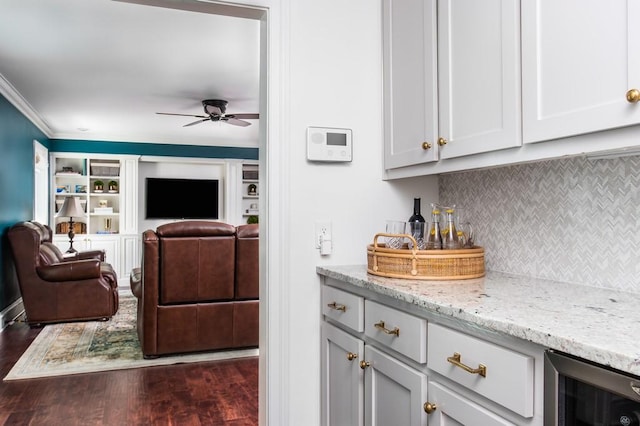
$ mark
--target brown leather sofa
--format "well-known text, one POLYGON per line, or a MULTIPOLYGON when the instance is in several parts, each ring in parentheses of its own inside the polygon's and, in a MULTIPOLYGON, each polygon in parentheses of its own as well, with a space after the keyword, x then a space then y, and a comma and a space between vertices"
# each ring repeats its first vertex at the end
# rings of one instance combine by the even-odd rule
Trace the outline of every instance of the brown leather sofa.
POLYGON ((225 223, 209 221, 182 221, 159 226, 156 231, 148 230, 143 233, 142 267, 133 271, 131 278, 131 290, 138 299, 137 328, 143 354, 146 358, 169 354, 237 348, 254 347, 258 346, 258 225, 245 225, 237 228, 225 223))
POLYGON ((88 320, 105 320, 113 316, 118 310, 117 276, 111 265, 100 260, 101 250, 93 253, 84 252, 83 257, 65 258, 58 248, 52 243, 46 227, 36 222, 20 222, 11 227, 7 233, 14 261, 28 324, 32 326, 38 326, 48 323, 88 320))

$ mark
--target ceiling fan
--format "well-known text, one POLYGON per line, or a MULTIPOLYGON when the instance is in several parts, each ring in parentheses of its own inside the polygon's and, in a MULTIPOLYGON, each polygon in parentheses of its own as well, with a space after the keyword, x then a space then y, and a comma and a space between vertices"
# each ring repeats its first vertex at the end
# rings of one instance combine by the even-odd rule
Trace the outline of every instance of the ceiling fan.
POLYGON ((168 113, 158 112, 155 114, 166 115, 196 117, 199 119, 184 125, 183 127, 187 127, 207 121, 219 122, 224 122, 233 125, 245 127, 252 124, 242 119, 258 119, 260 114, 253 113, 226 114, 226 107, 228 103, 226 100, 210 99, 201 101, 206 115, 194 115, 190 114, 168 113))

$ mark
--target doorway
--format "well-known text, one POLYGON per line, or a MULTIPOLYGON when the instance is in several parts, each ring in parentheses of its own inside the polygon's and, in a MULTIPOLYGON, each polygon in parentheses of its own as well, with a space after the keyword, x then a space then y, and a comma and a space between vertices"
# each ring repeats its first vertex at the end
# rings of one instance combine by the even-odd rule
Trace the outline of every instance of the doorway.
POLYGON ((34 147, 34 201, 33 220, 43 224, 49 224, 49 152, 47 148, 35 139, 33 143, 34 147))

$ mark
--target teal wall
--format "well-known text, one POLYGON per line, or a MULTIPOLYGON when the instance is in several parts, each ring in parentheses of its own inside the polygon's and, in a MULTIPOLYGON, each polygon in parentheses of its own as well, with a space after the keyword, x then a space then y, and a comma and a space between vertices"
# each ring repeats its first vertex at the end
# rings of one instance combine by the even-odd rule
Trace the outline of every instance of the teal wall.
POLYGON ((0 312, 20 297, 19 290, 7 237, 7 231, 10 226, 19 221, 29 220, 33 219, 34 197, 34 156, 33 141, 37 140, 45 146, 49 146, 49 139, 5 98, 0 95, 0 233, 1 237, 0 250, 0 276, 2 280, 0 288, 0 312))
POLYGON ((0 234, 2 238, 0 249, 0 257, 3 261, 0 265, 0 312, 20 297, 19 290, 7 238, 7 231, 15 222, 33 219, 34 195, 33 139, 37 140, 53 152, 71 152, 157 156, 210 158, 225 158, 258 160, 258 148, 248 148, 146 143, 54 139, 50 140, 6 99, 0 95, 0 234))
POLYGON ((51 152, 72 152, 118 154, 124 154, 158 156, 186 157, 209 158, 224 158, 258 160, 258 148, 246 148, 232 147, 187 145, 169 144, 145 143, 75 140, 52 139, 49 148, 51 152))

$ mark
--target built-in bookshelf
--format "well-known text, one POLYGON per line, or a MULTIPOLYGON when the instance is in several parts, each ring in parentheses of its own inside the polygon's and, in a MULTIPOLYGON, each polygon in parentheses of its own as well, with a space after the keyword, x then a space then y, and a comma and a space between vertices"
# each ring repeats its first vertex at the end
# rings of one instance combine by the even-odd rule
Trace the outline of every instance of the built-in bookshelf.
POLYGON ((260 204, 259 185, 259 164, 247 163, 242 164, 242 217, 249 223, 258 221, 260 204))
POLYGON ((50 207, 51 215, 50 224, 54 232, 54 242, 64 252, 70 247, 68 235, 71 218, 58 215, 66 200, 74 197, 78 199, 84 212, 82 217, 73 217, 75 235, 73 241, 74 248, 78 250, 103 249, 107 252, 107 262, 113 265, 121 279, 127 277, 133 267, 137 265, 139 257, 139 238, 137 228, 137 157, 133 156, 92 155, 77 153, 53 153, 51 157, 51 200, 50 207))

